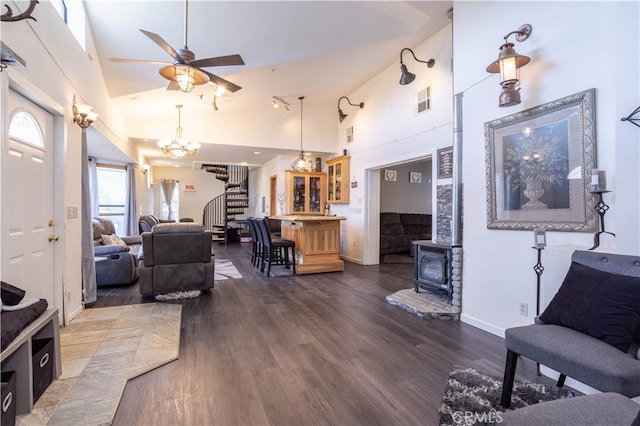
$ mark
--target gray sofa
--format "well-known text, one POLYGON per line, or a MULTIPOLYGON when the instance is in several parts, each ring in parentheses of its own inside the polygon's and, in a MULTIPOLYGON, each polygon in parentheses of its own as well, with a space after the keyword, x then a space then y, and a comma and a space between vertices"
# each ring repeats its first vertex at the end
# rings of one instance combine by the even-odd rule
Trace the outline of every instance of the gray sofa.
POLYGON ((505 333, 505 343, 507 354, 501 404, 509 408, 517 360, 520 355, 524 356, 561 373, 557 384, 562 387, 566 376, 604 392, 613 392, 629 397, 640 396, 640 257, 585 251, 575 251, 572 256, 572 264, 559 291, 535 324, 507 329, 505 333))
POLYGON ((412 246, 411 242, 415 240, 431 240, 432 236, 432 214, 383 212, 380 215, 380 255, 381 257, 387 254, 398 254, 411 253, 412 246))
POLYGON ((212 231, 204 229, 203 225, 192 223, 162 223, 154 226, 151 231, 142 233, 142 255, 139 261, 139 288, 141 294, 158 294, 181 291, 200 290, 212 288, 214 284, 214 265, 212 251, 212 231))
POLYGON ((103 240, 103 236, 111 236, 115 235, 115 229, 112 221, 107 218, 93 218, 92 222, 96 273, 96 281, 98 286, 121 285, 131 284, 138 279, 137 255, 141 246, 141 238, 139 235, 133 236, 125 236, 119 237, 126 245, 112 244, 113 245, 104 244, 103 240))
POLYGON ((616 393, 602 393, 539 403, 511 411, 500 413, 500 424, 510 426, 570 425, 591 426, 624 426, 637 426, 640 419, 640 403, 616 393))

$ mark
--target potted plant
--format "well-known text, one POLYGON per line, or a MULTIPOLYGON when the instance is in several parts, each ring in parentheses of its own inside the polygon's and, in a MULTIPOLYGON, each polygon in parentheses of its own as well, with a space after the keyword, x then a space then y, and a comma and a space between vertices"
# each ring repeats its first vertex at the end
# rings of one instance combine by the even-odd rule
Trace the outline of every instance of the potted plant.
POLYGON ((544 209, 548 206, 538 199, 554 185, 559 185, 566 181, 569 168, 567 142, 561 137, 550 134, 538 133, 527 130, 520 135, 505 142, 504 149, 503 169, 506 185, 504 189, 513 192, 520 192, 524 186, 523 195, 530 200, 521 206, 522 209, 544 209))

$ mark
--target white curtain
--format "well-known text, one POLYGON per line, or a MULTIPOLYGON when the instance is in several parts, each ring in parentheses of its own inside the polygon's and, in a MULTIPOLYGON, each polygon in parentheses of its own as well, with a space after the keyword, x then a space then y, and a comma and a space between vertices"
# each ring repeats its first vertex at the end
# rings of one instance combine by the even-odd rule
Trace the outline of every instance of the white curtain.
POLYGON ((126 164, 126 174, 127 196, 125 203, 125 224, 124 235, 137 235, 138 233, 136 205, 136 180, 137 164, 126 164))
POLYGON ((168 210, 167 220, 176 220, 173 216, 172 206, 172 202, 175 189, 177 185, 177 181, 173 180, 167 180, 163 179, 161 182, 161 189, 163 193, 165 203, 166 203, 168 210))
POLYGON ((90 193, 90 209, 92 217, 97 217, 100 215, 99 210, 99 197, 97 177, 97 160, 92 157, 88 157, 88 173, 90 193))
MULTIPOLYGON (((90 164, 87 147, 86 129, 82 129, 81 155, 83 163, 81 181, 82 200, 81 233, 81 266, 84 300, 85 303, 94 303, 97 299, 97 289, 95 265, 95 259, 93 245, 92 212, 92 192, 90 186, 90 164)), ((97 195, 97 185, 93 193, 97 195)))

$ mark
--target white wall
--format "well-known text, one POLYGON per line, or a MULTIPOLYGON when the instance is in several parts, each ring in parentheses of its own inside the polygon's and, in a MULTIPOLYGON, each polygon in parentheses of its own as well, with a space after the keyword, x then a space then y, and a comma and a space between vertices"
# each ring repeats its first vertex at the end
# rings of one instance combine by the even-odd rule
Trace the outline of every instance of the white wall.
MULTIPOLYGON (((224 192, 224 182, 215 178, 215 174, 207 172, 203 170, 189 168, 163 167, 153 167, 153 182, 155 184, 149 191, 159 191, 159 183, 164 179, 170 179, 179 181, 179 212, 178 217, 183 218, 187 217, 191 218, 196 222, 201 223, 203 216, 203 210, 206 204, 211 200, 224 192), (184 191, 185 185, 195 185, 195 191, 184 191)), ((161 208, 159 204, 161 198, 158 192, 153 194, 158 208, 151 213, 160 218, 161 208)))
MULTIPOLYGON (((405 63, 410 71, 416 75, 416 79, 409 85, 399 86, 400 70, 399 61, 391 64, 348 96, 353 103, 365 102, 365 108, 349 110, 349 116, 339 125, 339 152, 346 148, 351 158, 350 168, 352 181, 357 181, 357 188, 351 188, 349 205, 332 205, 332 212, 347 217, 342 223, 342 234, 343 256, 348 260, 360 263, 378 263, 377 242, 370 239, 369 229, 378 229, 378 187, 372 187, 372 182, 379 182, 375 170, 388 166, 393 166, 412 160, 431 157, 435 158, 437 149, 452 145, 452 114, 453 108, 451 64, 451 25, 449 25, 418 46, 409 46, 414 50, 416 57, 422 60, 435 58, 435 66, 430 68, 413 60, 410 54, 406 54, 405 63), (415 112, 415 98, 418 91, 432 85, 432 110, 418 115, 415 112), (353 125, 354 142, 346 143, 346 129, 353 125)), ((435 182, 432 170, 431 181, 435 182)), ((430 177, 422 175, 424 180, 430 177)))
MULTIPOLYGON (((55 164, 56 182, 61 183, 56 188, 54 206, 57 225, 55 231, 61 237, 57 249, 63 253, 55 253, 56 271, 62 278, 65 304, 63 321, 69 321, 83 309, 80 266, 81 260, 81 231, 80 214, 77 218, 65 219, 66 206, 81 207, 81 160, 80 155, 81 129, 72 122, 72 101, 75 94, 78 102, 90 104, 100 114, 98 120, 92 125, 102 133, 107 135, 125 152, 135 153, 134 149, 127 145, 122 118, 109 101, 98 62, 91 59, 97 57, 91 34, 87 32, 87 53, 80 47, 55 10, 49 2, 39 2, 34 13, 38 21, 27 20, 2 23, 2 42, 24 59, 26 67, 10 67, 2 71, 2 104, 6 106, 7 87, 13 88, 54 115, 54 143, 61 148, 56 154, 55 164)), ((25 2, 16 3, 9 0, 8 5, 15 10, 24 10, 25 2)), ((7 111, 2 111, 3 129, 6 129, 7 111)), ((6 142, 6 132, 2 131, 3 147, 6 142)), ((0 205, 0 210, 5 210, 8 206, 0 205)))
POLYGON ((429 160, 415 163, 393 166, 390 168, 397 171, 397 181, 386 181, 381 175, 380 188, 380 212, 419 213, 428 214, 432 214, 432 194, 433 190, 432 177, 432 162, 429 160), (420 172, 422 175, 421 183, 413 183, 409 181, 410 172, 420 172))
MULTIPOLYGON (((605 169, 612 193, 605 196, 610 209, 606 216, 606 229, 616 233, 616 238, 603 237, 600 250, 638 255, 640 251, 639 151, 640 133, 633 125, 619 121, 638 105, 639 83, 639 3, 632 2, 456 2, 454 14, 454 93, 463 92, 463 110, 464 256, 462 320, 501 336, 505 328, 531 323, 535 314, 536 292, 536 276, 532 268, 536 261, 536 251, 532 249, 533 231, 488 230, 486 226, 485 150, 483 128, 486 122, 591 88, 596 88, 596 130, 597 166, 605 169), (485 68, 496 56, 504 35, 525 23, 532 24, 533 32, 529 39, 515 46, 516 50, 531 57, 531 63, 521 69, 521 104, 505 108, 498 108, 499 76, 486 74, 485 68), (529 303, 529 316, 519 316, 519 302, 529 303)), ((543 252, 543 263, 556 265, 542 274, 543 303, 547 303, 562 282, 571 249, 588 249, 593 243, 593 233, 547 232, 547 242, 551 247, 543 252)))

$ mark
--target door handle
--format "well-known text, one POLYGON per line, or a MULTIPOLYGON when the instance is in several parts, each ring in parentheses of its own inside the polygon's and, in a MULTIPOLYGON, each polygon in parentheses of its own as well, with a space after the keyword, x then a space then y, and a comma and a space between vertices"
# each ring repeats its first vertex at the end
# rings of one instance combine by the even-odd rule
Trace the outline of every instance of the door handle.
POLYGON ((56 235, 50 234, 48 237, 48 241, 50 242, 54 241, 58 241, 59 239, 60 238, 56 235))

